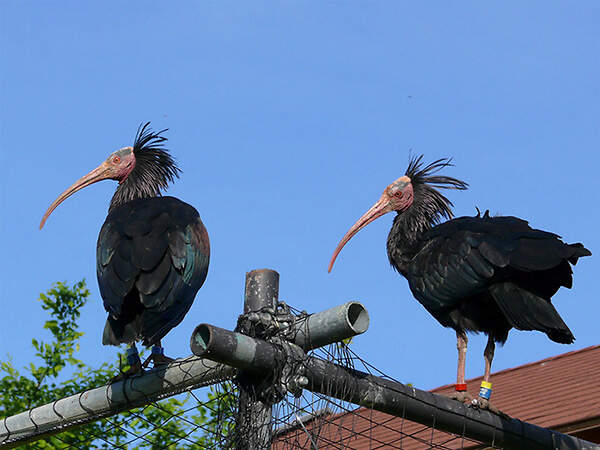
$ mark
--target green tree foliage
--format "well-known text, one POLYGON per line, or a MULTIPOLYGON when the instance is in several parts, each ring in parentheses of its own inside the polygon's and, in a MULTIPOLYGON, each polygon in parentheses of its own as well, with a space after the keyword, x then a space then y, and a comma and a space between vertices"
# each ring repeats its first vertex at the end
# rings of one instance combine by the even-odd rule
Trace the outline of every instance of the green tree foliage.
MULTIPOLYGON (((199 402, 193 394, 188 393, 92 423, 31 443, 23 447, 32 449, 89 448, 157 449, 226 448, 228 439, 233 434, 233 416, 236 403, 236 392, 232 383, 227 382, 210 388, 206 401, 199 402)), ((35 350, 36 362, 21 370, 15 368, 9 355, 5 361, 0 361, 0 418, 7 417, 79 392, 106 384, 118 371, 116 364, 104 363, 97 367, 91 366, 76 357, 79 346, 79 340, 83 333, 79 330, 76 322, 90 295, 83 280, 72 286, 59 282, 39 298, 43 309, 49 312, 50 319, 45 322, 44 328, 50 331, 51 338, 47 342, 33 338, 32 345, 35 350)))

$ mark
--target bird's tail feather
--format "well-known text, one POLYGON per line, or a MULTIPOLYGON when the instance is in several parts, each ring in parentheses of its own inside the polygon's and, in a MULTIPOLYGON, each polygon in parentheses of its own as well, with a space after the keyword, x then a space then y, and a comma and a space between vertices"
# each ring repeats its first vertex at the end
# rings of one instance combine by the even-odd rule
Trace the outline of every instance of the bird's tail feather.
POLYGON ((140 328, 139 318, 126 324, 120 323, 108 317, 103 331, 102 344, 105 345, 113 345, 117 346, 123 343, 129 344, 139 340, 140 328))
POLYGON ((528 291, 519 287, 511 282, 493 284, 490 288, 490 292, 504 315, 510 324, 515 328, 521 330, 537 330, 546 333, 550 339, 556 342, 568 344, 573 342, 575 338, 550 301, 535 295, 528 291))

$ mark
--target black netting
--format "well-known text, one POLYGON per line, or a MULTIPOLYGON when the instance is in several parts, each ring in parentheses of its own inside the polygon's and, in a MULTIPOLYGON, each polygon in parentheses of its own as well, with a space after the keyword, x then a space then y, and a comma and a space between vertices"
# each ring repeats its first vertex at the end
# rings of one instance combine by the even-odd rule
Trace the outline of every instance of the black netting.
MULTIPOLYGON (((270 442, 273 449, 452 449, 481 447, 481 443, 468 438, 464 432, 468 419, 465 414, 454 412, 457 423, 464 429, 462 433, 449 433, 438 428, 438 414, 449 412, 435 407, 430 408, 431 413, 416 423, 406 409, 406 402, 399 402, 404 407, 392 409, 360 407, 339 398, 352 398, 360 404, 373 404, 353 396, 358 379, 368 377, 375 387, 430 407, 432 400, 411 395, 406 386, 371 365, 352 351, 352 343, 337 343, 313 350, 306 354, 291 351, 288 342, 294 339, 289 324, 290 320, 305 320, 307 315, 285 305, 250 317, 251 324, 239 322, 240 330, 271 342, 278 349, 274 373, 258 375, 235 371, 210 361, 192 357, 172 363, 169 367, 151 371, 142 377, 94 390, 105 394, 109 408, 93 410, 86 406, 91 390, 72 397, 72 408, 79 406, 84 413, 76 418, 64 416, 66 398, 57 400, 51 409, 55 424, 50 428, 35 424, 31 410, 20 423, 25 424, 21 430, 13 429, 0 434, 0 446, 23 442, 23 434, 27 435, 27 448, 89 449, 201 449, 262 448, 264 442, 270 442), (313 388, 315 392, 306 389, 309 366, 315 361, 337 367, 347 375, 345 383, 333 382, 313 388), (123 397, 116 394, 117 385, 123 390, 123 397), (122 403, 115 403, 115 398, 120 398, 122 403), (394 411, 394 415, 379 411, 394 411)), ((500 448, 496 443, 496 428, 486 439, 486 448, 500 448)))
MULTIPOLYGON (((288 396, 274 408, 273 420, 274 428, 273 449, 279 449, 404 449, 454 449, 479 447, 481 443, 467 438, 463 435, 458 435, 441 431, 432 426, 422 425, 406 419, 404 415, 394 416, 315 393, 305 390, 301 398, 288 396)), ((395 380, 372 366, 354 353, 348 345, 335 344, 315 351, 313 355, 332 362, 369 373, 391 381, 395 380)))

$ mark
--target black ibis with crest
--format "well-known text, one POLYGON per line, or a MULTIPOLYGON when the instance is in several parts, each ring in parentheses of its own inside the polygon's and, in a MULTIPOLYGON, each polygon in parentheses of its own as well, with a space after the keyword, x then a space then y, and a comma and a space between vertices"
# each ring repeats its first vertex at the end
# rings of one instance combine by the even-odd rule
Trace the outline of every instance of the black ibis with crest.
POLYGON ((156 366, 173 360, 165 356, 160 341, 170 330, 181 322, 191 306, 207 275, 210 253, 208 234, 195 208, 175 197, 161 196, 161 192, 179 175, 180 170, 163 144, 167 139, 162 135, 166 130, 153 133, 148 122, 139 128, 132 147, 125 147, 113 153, 98 167, 77 181, 60 195, 50 206, 41 220, 40 229, 57 206, 80 189, 105 179, 117 180, 119 184, 112 198, 107 217, 101 229, 97 244, 97 276, 104 307, 108 314, 102 338, 103 345, 128 344, 127 356, 130 369, 123 375, 128 376, 141 372, 152 360, 156 366), (142 366, 136 346, 137 340, 147 347, 152 346, 152 353, 142 366))
POLYGON ((496 343, 504 344, 511 329, 542 331, 554 342, 570 344, 575 338, 552 304, 551 298, 561 286, 572 288, 572 267, 579 258, 592 255, 581 243, 565 244, 556 234, 531 228, 525 220, 509 216, 490 216, 488 212, 481 216, 453 218, 451 202, 437 188, 464 190, 468 187, 466 182, 436 173, 452 164, 450 159, 439 159, 425 166, 422 155, 412 158, 405 174, 387 187, 378 201, 350 229, 342 239, 333 254, 328 269, 329 273, 342 248, 358 231, 382 215, 393 211, 397 213, 387 240, 387 251, 390 264, 407 279, 412 294, 441 325, 454 329, 457 337, 458 367, 454 398, 482 407, 496 410, 489 403, 491 392, 490 371, 496 343), (472 400, 465 383, 465 362, 467 347, 467 332, 483 332, 489 337, 484 351, 485 371, 478 398, 472 400))

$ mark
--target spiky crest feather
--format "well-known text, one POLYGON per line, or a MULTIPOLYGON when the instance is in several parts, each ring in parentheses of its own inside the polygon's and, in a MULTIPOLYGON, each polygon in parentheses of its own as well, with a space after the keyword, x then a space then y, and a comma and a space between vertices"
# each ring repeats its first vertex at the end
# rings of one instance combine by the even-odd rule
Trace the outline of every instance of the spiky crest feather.
POLYGON ((133 147, 136 163, 134 168, 124 181, 118 187, 111 201, 110 210, 127 202, 135 199, 161 196, 161 191, 167 188, 169 184, 179 177, 181 171, 167 149, 162 145, 168 139, 161 135, 169 129, 164 129, 154 133, 150 127, 150 121, 138 127, 133 147))
POLYGON ((424 166, 423 155, 419 155, 411 158, 405 174, 411 179, 414 197, 412 205, 403 212, 399 212, 395 219, 388 238, 388 255, 390 262, 398 271, 402 272, 404 264, 398 264, 399 261, 408 262, 422 247, 419 237, 426 231, 438 223, 444 218, 449 219, 453 217, 452 209, 453 203, 435 188, 464 190, 468 188, 468 183, 452 177, 436 175, 442 169, 453 166, 451 158, 441 158, 424 166))
POLYGON ((451 158, 441 158, 423 167, 423 154, 412 158, 405 173, 411 180, 413 187, 415 199, 412 208, 421 209, 423 214, 423 219, 427 220, 432 225, 439 223, 442 218, 451 219, 453 215, 451 208, 453 203, 435 188, 465 190, 469 187, 467 183, 452 177, 436 175, 442 169, 453 166, 451 158))

